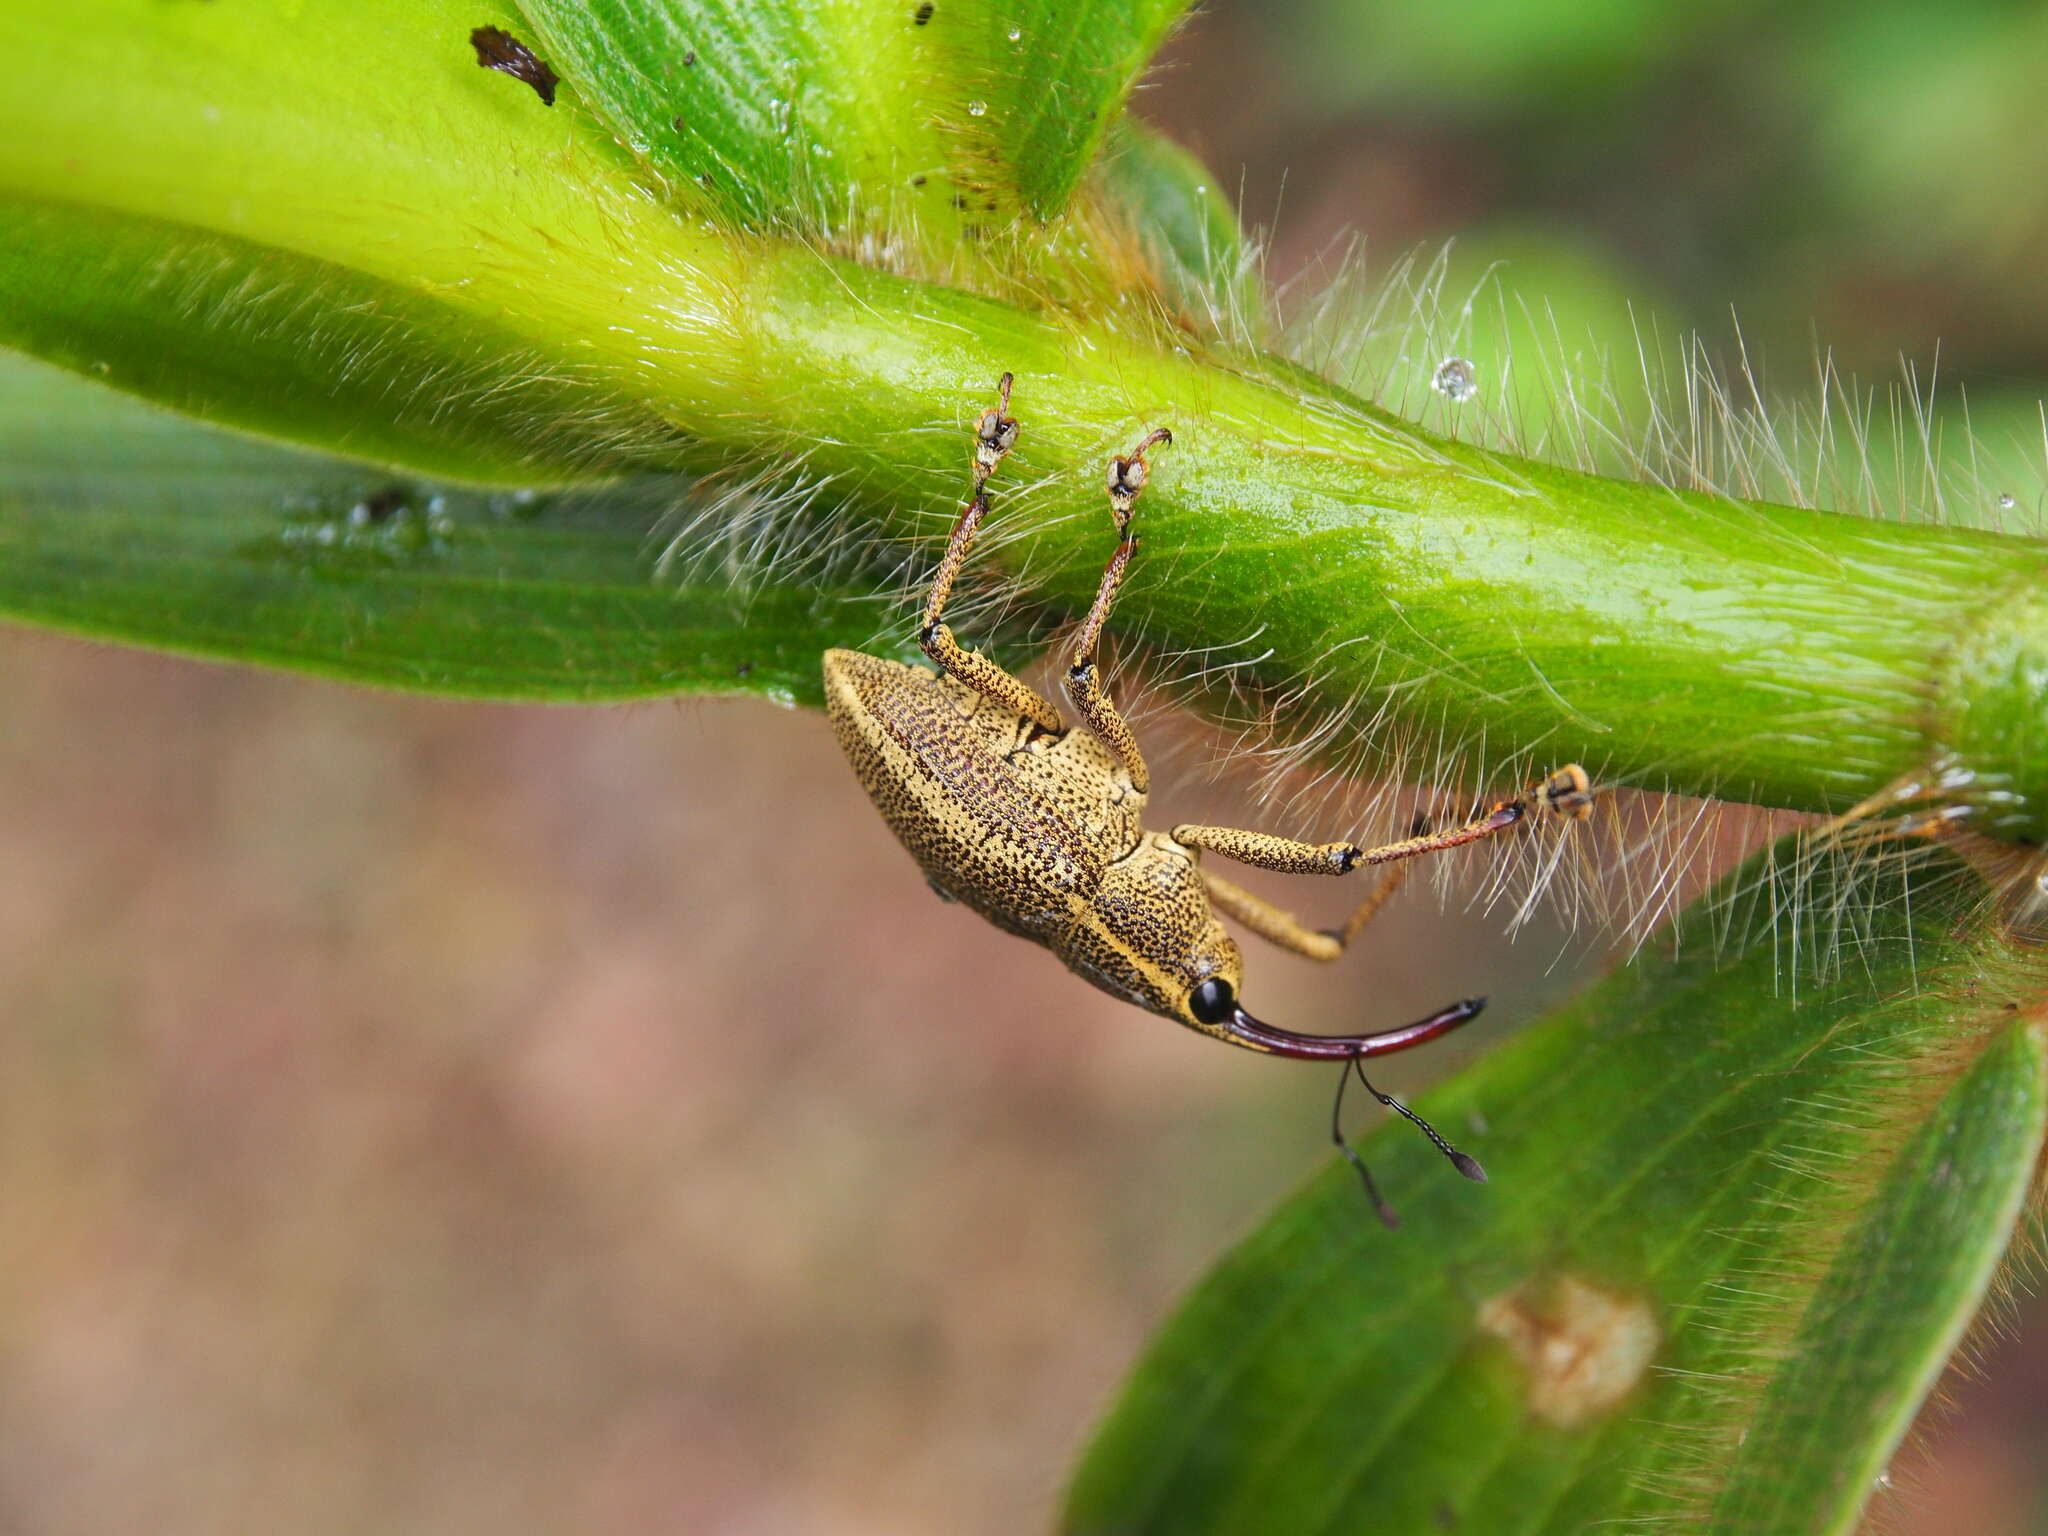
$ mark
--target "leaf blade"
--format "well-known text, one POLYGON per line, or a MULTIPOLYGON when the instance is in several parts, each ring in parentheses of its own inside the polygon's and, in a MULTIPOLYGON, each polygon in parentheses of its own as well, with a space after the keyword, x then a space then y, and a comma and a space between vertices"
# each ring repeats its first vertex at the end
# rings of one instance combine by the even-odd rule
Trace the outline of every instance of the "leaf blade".
POLYGON ((975 84, 967 87, 987 110, 968 119, 970 126, 986 125, 987 132, 975 136, 981 156, 1005 166, 1024 208, 1041 222, 1053 219, 1065 209, 1113 124, 1117 122, 1135 82, 1188 7, 1190 0, 1010 0, 980 17, 967 7, 975 35, 975 84))
POLYGON ((65 631, 346 680, 470 698, 583 701, 696 693, 739 693, 819 704, 818 654, 832 644, 873 649, 890 611, 872 584, 816 578, 737 591, 728 572, 662 577, 650 532, 686 501, 687 482, 647 479, 553 496, 491 495, 201 428, 57 371, 0 355, 0 616, 65 631))
POLYGON ((1264 330, 1268 304, 1262 277, 1238 219, 1221 194, 1213 174, 1195 155, 1128 115, 1115 124, 1097 170, 1099 192, 1111 213, 1129 222, 1153 261, 1170 296, 1210 333, 1238 340, 1257 340, 1264 330))
POLYGON ((1801 1321, 1790 1368, 1777 1374, 1715 1507, 1710 1532, 1727 1533, 1782 1529, 1832 1533, 1853 1530, 1868 1494, 1961 1340, 1975 1302, 1990 1285, 2000 1251, 1972 1238, 1980 1229, 2011 1230, 2020 1218, 2032 1180, 2032 1153, 2042 1142, 2044 1055, 2037 1025, 2019 1019, 2002 1032, 1943 1100, 1901 1156, 1801 1321), (1844 1437, 1864 1448, 1860 1459, 1836 1458, 1838 1474, 1810 1510, 1790 1509, 1774 1467, 1828 1461, 1826 1446, 1844 1437), (1932 1291, 1953 1292, 1947 1328, 1921 1335, 1909 1329, 1913 1309, 1862 1305, 1860 1293, 1907 1299, 1932 1291))
MULTIPOLYGON (((1731 958, 1646 956, 1434 1094, 1426 1112, 1487 1164, 1494 1181, 1481 1192, 1448 1177, 1427 1145, 1390 1127, 1365 1149, 1406 1219, 1391 1239, 1368 1230, 1354 1180, 1334 1166, 1290 1200, 1188 1297, 1141 1362, 1077 1471, 1065 1517, 1069 1532, 1319 1532, 1451 1528, 1555 1536, 1594 1524, 1703 1519, 1772 1379, 1760 1362, 1797 1349, 1799 1316, 1898 1192, 1885 1171, 1916 1167, 1909 1149, 1938 1104, 2002 1096, 2018 1107, 1978 1151, 1989 1194, 1963 1214, 1968 1261, 1919 1294, 1886 1297, 1917 1342, 1916 1367, 1941 1356, 2001 1253, 2044 1126, 2037 1048, 2008 1049, 2002 1000, 2040 996, 2040 965, 1979 926, 1959 940, 1950 927, 1972 909, 1973 881, 1940 855, 1891 857, 1881 881, 1843 867, 1818 883, 1872 880, 1863 891, 1808 889, 1864 915, 1858 975, 1835 978, 1792 1007, 1772 994, 1774 905, 1759 899, 1726 938, 1731 958), (1953 1066, 1958 1034, 1986 1047, 1969 1075, 1953 1066), (1975 1011, 1956 1004, 1974 984, 1986 999, 1975 1011), (1898 897, 1908 878, 1916 887, 1910 916, 1898 897)), ((1829 1531, 1833 1523, 1785 1523, 1788 1509, 1820 1509, 1816 1484, 1879 1453, 1903 1425, 1881 1413, 1826 1458, 1768 1462, 1784 1501, 1759 1531, 1829 1531)), ((1852 1390, 1897 1407, 1896 1381, 1864 1378, 1852 1390)))
POLYGON ((946 189, 934 183, 948 156, 927 104, 932 35, 911 4, 881 6, 853 0, 796 6, 762 6, 722 0, 521 0, 525 16, 602 119, 663 179, 683 206, 710 209, 736 227, 833 235, 919 218, 945 223, 946 189))

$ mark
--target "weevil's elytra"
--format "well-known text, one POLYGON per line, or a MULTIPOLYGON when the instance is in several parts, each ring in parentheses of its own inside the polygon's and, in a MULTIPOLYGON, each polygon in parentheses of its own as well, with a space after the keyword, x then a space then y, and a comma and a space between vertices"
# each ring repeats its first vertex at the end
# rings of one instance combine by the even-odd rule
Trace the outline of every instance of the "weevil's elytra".
MULTIPOLYGON (((1149 452, 1173 441, 1163 427, 1108 464, 1105 486, 1119 540, 1069 655, 1063 690, 1087 729, 1070 727, 1059 709, 1019 679, 958 643, 942 616, 975 535, 991 509, 987 482, 1018 440, 1019 424, 1009 411, 1013 377, 1006 373, 972 431, 972 490, 933 578, 918 641, 939 671, 841 649, 822 659, 827 706, 838 738, 868 793, 937 893, 1056 953, 1069 968, 1106 992, 1235 1045, 1271 1055, 1345 1063, 1338 1094, 1363 1059, 1423 1043, 1475 1017, 1484 999, 1465 999, 1400 1028, 1349 1036, 1307 1036, 1264 1024, 1241 1005, 1242 954, 1216 914, 1230 917, 1261 938, 1311 958, 1333 960, 1361 932, 1401 879, 1408 859, 1502 834, 1533 815, 1583 817, 1592 805, 1588 777, 1576 764, 1557 769, 1524 795, 1500 802, 1472 822, 1369 849, 1346 843, 1312 844, 1262 833, 1184 824, 1166 834, 1143 827, 1150 776, 1135 738, 1103 688, 1095 656, 1104 624, 1139 542, 1130 525, 1150 471, 1149 452), (1342 927, 1320 932, 1201 865, 1204 851, 1278 872, 1341 876, 1363 865, 1393 864, 1342 927)), ((1407 1109, 1365 1082, 1380 1102, 1413 1120, 1469 1178, 1485 1175, 1407 1109)), ((1384 1219, 1392 1219, 1333 1117, 1332 1138, 1357 1168, 1384 1219)))

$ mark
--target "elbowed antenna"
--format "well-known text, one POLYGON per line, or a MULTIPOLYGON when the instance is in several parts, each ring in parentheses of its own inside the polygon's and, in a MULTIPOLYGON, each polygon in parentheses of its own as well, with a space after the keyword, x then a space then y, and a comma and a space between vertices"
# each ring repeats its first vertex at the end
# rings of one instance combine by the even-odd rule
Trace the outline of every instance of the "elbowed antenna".
POLYGON ((1462 1175, 1475 1182, 1485 1183, 1489 1180, 1484 1169, 1477 1160, 1455 1148, 1425 1120, 1401 1102, 1377 1089, 1364 1074, 1362 1065, 1355 1057, 1349 1067, 1366 1089, 1384 1106, 1391 1109, 1417 1126, 1462 1175))
POLYGON ((1357 1173, 1380 1221, 1390 1230, 1399 1226, 1398 1216, 1381 1195, 1368 1167, 1343 1134, 1342 1113, 1345 1091, 1353 1074, 1380 1103, 1415 1124, 1462 1175, 1476 1182, 1487 1183, 1487 1175, 1477 1160, 1455 1148, 1425 1120, 1399 1101, 1377 1089, 1364 1074, 1361 1060, 1355 1056, 1344 1062, 1332 1107, 1330 1129, 1332 1142, 1357 1173))
POLYGON ((1484 1008, 1485 998, 1465 999, 1412 1024, 1373 1034, 1341 1037, 1307 1036, 1262 1023, 1239 1006, 1233 1006, 1230 1030, 1239 1045, 1295 1059, 1339 1060, 1343 1066, 1331 1113, 1331 1140, 1358 1174, 1379 1219, 1388 1228, 1398 1227, 1398 1217, 1381 1195, 1366 1164, 1343 1135, 1341 1118, 1345 1090, 1354 1072, 1363 1086, 1383 1105, 1414 1124, 1463 1176, 1476 1182, 1487 1182, 1487 1174, 1476 1159, 1452 1146, 1433 1126, 1397 1099, 1378 1090, 1365 1075, 1362 1063, 1367 1056, 1384 1054, 1424 1043, 1469 1021, 1484 1008))

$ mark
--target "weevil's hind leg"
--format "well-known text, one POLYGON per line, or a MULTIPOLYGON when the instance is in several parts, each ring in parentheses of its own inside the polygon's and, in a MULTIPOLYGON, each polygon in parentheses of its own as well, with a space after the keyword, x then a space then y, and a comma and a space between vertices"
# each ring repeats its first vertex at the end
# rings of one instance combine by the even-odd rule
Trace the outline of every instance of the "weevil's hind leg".
POLYGON ((1387 871, 1339 929, 1311 930, 1293 914, 1261 898, 1210 869, 1201 870, 1213 905, 1251 932, 1280 947, 1310 959, 1326 962, 1338 959, 1403 884, 1412 866, 1402 865, 1387 871))
POLYGON ((1057 708, 1019 679, 979 653, 963 649, 941 617, 961 564, 988 509, 987 496, 978 493, 959 516, 927 602, 918 643, 928 657, 943 671, 1014 714, 1027 719, 1049 734, 1062 734, 1067 727, 1057 708))
POLYGON ((999 383, 999 405, 982 412, 975 427, 974 492, 955 524, 928 594, 918 640, 926 655, 947 674, 1051 734, 1062 734, 1066 726, 1056 707, 1017 678, 982 655, 963 649, 941 618, 976 534, 990 507, 984 487, 994 469, 1015 443, 1018 427, 1007 411, 1014 376, 1006 372, 999 383))
POLYGON ((1105 567, 1095 600, 1077 633, 1064 690, 1087 724, 1124 765, 1138 793, 1149 790, 1149 773, 1134 735, 1102 687, 1097 655, 1102 630, 1139 541, 1130 529, 1135 503, 1149 473, 1148 451, 1154 446, 1172 443, 1170 430, 1155 429, 1127 456, 1113 457, 1108 468, 1107 489, 1121 541, 1105 567))
POLYGON ((1136 546, 1136 539, 1126 531, 1104 571, 1098 593, 1077 638, 1065 684, 1066 695, 1087 724, 1124 765, 1138 794, 1149 790, 1149 771, 1132 731, 1103 689, 1096 653, 1103 624, 1136 546))

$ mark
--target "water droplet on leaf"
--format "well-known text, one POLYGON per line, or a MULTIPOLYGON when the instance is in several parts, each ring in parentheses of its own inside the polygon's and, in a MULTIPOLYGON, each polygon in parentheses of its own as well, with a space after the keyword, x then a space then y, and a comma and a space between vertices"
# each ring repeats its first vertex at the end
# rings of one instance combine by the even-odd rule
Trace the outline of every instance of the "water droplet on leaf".
POLYGON ((1474 397, 1477 392, 1476 368, 1472 362, 1462 357, 1452 356, 1440 363, 1431 379, 1433 389, 1454 403, 1462 403, 1474 397))

